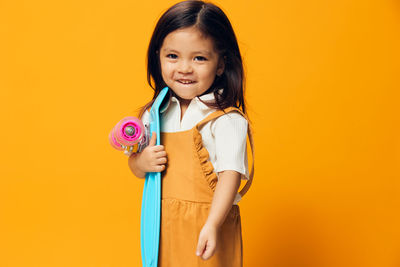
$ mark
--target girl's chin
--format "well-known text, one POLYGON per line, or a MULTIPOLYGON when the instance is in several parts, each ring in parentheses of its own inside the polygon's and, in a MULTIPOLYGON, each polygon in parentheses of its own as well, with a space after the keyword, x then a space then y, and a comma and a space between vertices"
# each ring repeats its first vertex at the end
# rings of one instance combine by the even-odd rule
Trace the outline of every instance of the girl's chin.
POLYGON ((189 102, 194 98, 197 96, 190 96, 184 95, 186 96, 177 95, 178 100, 182 102, 182 101, 185 102, 189 102))

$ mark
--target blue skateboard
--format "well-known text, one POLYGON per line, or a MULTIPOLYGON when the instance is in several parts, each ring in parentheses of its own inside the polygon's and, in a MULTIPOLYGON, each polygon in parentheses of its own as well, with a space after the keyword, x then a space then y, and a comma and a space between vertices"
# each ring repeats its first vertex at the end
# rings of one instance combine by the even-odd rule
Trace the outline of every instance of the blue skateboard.
MULTIPOLYGON (((152 172, 146 174, 143 192, 141 214, 141 254, 143 267, 158 267, 158 262, 159 245, 160 231, 161 200, 161 172, 152 172)), ((160 92, 153 104, 150 111, 150 134, 155 131, 157 136, 156 145, 160 145, 160 107, 168 91, 168 87, 164 87, 160 92)))

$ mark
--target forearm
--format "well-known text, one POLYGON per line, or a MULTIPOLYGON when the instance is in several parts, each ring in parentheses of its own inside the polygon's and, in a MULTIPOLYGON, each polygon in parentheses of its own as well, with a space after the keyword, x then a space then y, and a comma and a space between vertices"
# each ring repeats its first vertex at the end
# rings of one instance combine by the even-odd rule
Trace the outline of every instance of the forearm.
POLYGON ((128 161, 128 165, 130 169, 135 176, 139 178, 145 178, 146 173, 140 169, 139 165, 138 167, 138 162, 137 160, 138 154, 134 153, 133 154, 129 156, 128 161))
POLYGON ((211 206, 209 215, 206 223, 219 227, 223 224, 227 215, 232 207, 237 191, 240 185, 240 174, 235 171, 224 171, 219 173, 219 179, 214 193, 213 200, 211 206))

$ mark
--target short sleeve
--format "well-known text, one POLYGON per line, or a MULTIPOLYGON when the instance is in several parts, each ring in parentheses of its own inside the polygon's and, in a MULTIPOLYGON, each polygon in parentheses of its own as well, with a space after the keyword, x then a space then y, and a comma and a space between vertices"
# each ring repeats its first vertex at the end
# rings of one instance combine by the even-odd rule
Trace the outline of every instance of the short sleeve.
POLYGON ((216 119, 212 126, 212 131, 215 139, 216 159, 216 163, 215 170, 217 173, 222 171, 229 170, 237 171, 242 174, 242 179, 249 179, 247 152, 247 138, 248 122, 242 115, 237 112, 230 112, 216 119))

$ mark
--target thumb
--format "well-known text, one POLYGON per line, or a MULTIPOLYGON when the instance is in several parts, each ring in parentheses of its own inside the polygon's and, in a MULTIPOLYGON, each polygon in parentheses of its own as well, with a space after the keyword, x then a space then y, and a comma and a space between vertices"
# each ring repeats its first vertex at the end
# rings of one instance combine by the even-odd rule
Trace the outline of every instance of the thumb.
POLYGON ((199 239, 196 251, 196 255, 199 256, 201 256, 203 253, 205 249, 206 243, 206 239, 199 239))
POLYGON ((157 138, 156 136, 156 132, 152 132, 152 134, 151 138, 149 142, 149 146, 155 146, 157 138))

